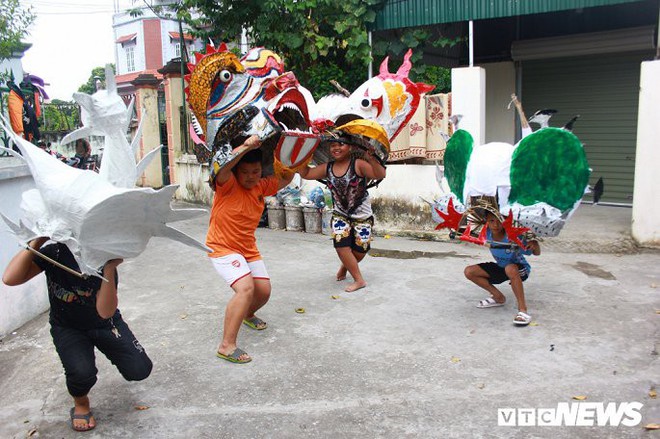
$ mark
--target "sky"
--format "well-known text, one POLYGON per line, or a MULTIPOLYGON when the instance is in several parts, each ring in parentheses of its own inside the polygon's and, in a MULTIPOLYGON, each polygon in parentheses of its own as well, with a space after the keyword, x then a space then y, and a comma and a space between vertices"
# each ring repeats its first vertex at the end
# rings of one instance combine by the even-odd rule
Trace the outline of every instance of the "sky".
POLYGON ((108 63, 114 63, 114 40, 112 28, 112 16, 117 4, 121 12, 133 6, 131 0, 20 0, 23 7, 32 6, 37 18, 28 30, 30 34, 23 40, 33 46, 25 52, 22 61, 24 72, 42 77, 49 85, 45 88, 51 99, 72 100, 72 95, 83 84, 87 82, 93 68, 103 66, 108 63))

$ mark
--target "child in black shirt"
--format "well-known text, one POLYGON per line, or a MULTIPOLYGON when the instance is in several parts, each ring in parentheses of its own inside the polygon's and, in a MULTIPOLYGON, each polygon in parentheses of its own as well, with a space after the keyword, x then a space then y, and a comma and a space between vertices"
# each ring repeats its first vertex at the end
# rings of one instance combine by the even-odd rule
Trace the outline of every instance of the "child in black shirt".
MULTIPOLYGON (((123 319, 117 307, 117 293, 118 277, 116 267, 123 261, 119 259, 109 260, 99 272, 108 282, 96 277, 80 278, 25 249, 19 252, 8 264, 3 276, 3 282, 10 286, 22 284, 45 271, 50 304, 50 320, 52 338, 65 370, 67 388, 74 400, 74 406, 70 411, 71 427, 77 431, 87 431, 95 428, 96 422, 91 411, 88 393, 97 380, 97 370, 95 364, 94 346, 100 351, 115 365, 126 380, 137 381, 147 378, 152 371, 152 362, 123 319)), ((43 246, 49 238, 36 238, 27 245, 48 257, 74 270, 79 268, 72 254, 64 244, 54 243, 43 246)))

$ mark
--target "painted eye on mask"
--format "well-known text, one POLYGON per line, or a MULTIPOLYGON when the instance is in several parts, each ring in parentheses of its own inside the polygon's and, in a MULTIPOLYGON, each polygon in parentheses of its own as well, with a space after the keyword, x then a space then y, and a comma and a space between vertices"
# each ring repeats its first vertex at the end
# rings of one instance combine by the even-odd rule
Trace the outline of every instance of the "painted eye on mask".
POLYGON ((367 95, 365 95, 360 102, 360 106, 363 111, 369 111, 375 108, 376 112, 376 117, 380 116, 382 110, 383 104, 383 97, 381 96, 377 98, 372 98, 367 95))
POLYGON ((231 72, 227 70, 222 70, 218 75, 219 79, 223 82, 225 83, 229 82, 232 78, 233 76, 231 72))
POLYGON ((372 101, 370 98, 366 97, 362 99, 360 103, 360 107, 364 110, 369 110, 372 106, 372 101))

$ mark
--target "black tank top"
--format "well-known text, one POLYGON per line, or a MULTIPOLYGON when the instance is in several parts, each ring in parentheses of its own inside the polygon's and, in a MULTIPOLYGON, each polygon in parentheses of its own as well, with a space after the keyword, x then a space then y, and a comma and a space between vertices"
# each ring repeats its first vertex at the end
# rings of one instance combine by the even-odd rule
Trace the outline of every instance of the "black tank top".
POLYGON ((358 175, 355 169, 355 158, 351 158, 348 168, 343 176, 335 176, 333 169, 334 161, 328 162, 326 174, 327 176, 327 185, 332 194, 333 200, 341 212, 352 215, 361 204, 367 195, 367 179, 358 175))

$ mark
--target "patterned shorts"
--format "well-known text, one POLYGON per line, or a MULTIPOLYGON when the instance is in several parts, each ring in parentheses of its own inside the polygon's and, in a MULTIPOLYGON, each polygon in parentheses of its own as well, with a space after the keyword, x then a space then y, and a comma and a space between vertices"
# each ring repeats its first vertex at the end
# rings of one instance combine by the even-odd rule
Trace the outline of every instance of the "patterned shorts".
POLYGON ((370 248, 370 243, 372 240, 372 230, 374 222, 373 216, 366 219, 350 219, 334 212, 331 220, 332 236, 335 248, 348 247, 357 252, 362 253, 367 253, 370 248))

